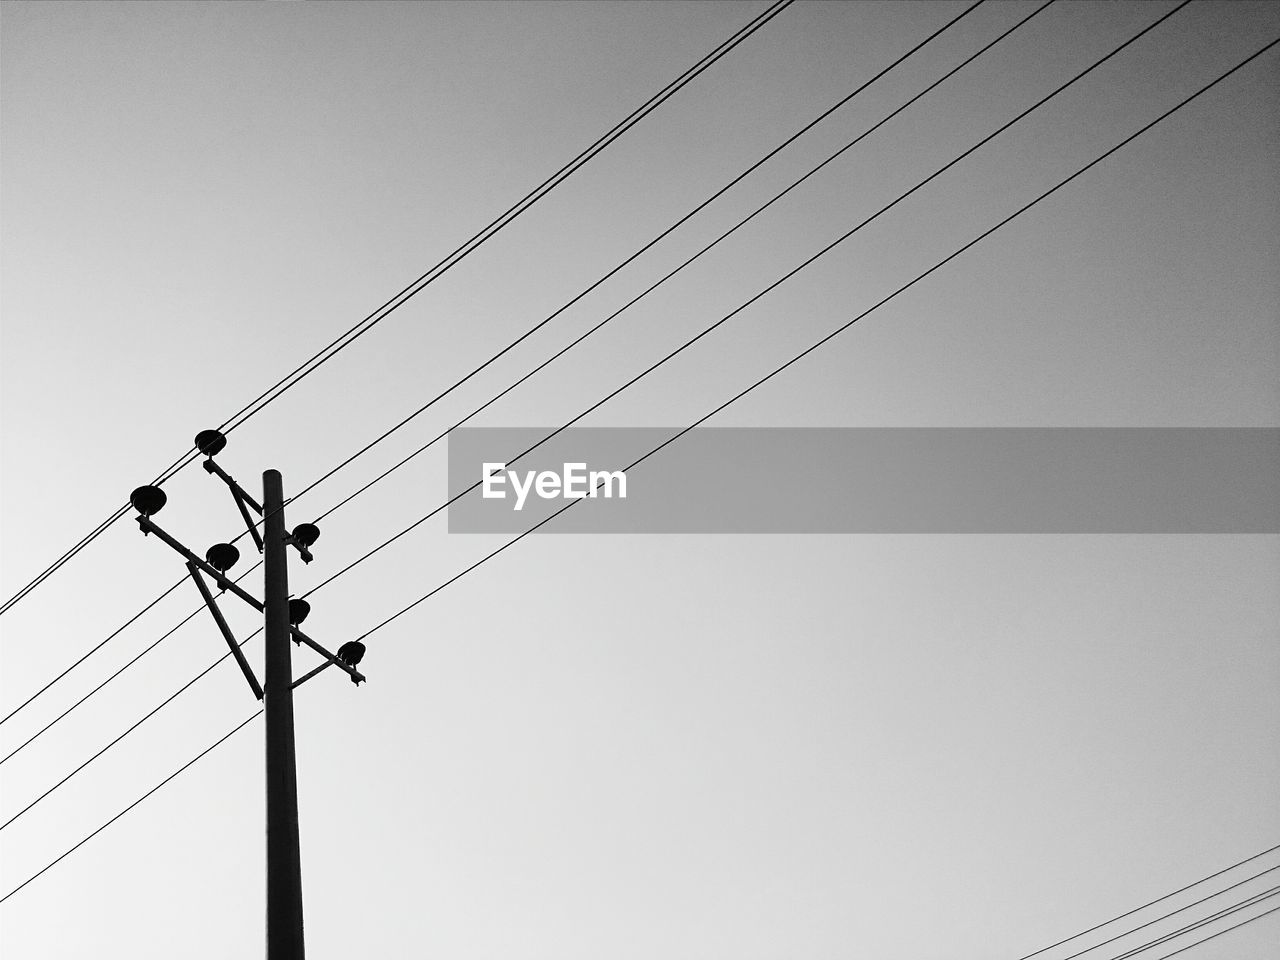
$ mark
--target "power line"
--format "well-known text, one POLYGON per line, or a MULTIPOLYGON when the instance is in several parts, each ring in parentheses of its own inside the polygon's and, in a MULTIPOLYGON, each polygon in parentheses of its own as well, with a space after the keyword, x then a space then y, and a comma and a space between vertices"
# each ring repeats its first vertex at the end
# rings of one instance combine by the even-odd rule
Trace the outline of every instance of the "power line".
MULTIPOLYGON (((1183 0, 1183 2, 1169 11, 1109 52, 1048 94, 966 150, 894 200, 827 245, 776 280, 719 320, 715 322, 657 361, 603 398, 509 461, 514 462, 568 428, 573 424, 669 360, 713 331, 750 305, 821 257, 868 224, 972 153, 1088 74, 1189 4, 1192 0, 1183 0)), ((377 553, 480 485, 479 481, 462 491, 379 545, 345 566, 310 590, 303 596, 308 596, 332 582, 377 553)), ((1 830, 23 813, 45 798, 50 793, 91 761, 104 753, 179 694, 175 694, 158 706, 83 764, 48 790, 7 822, 0 825, 1 830)), ((624 469, 630 469, 660 450, 738 398, 735 397, 649 452, 624 469)), ((566 506, 548 516, 545 520, 526 531, 463 572, 468 571, 524 537, 577 502, 570 500, 566 506)), ((1007 221, 1007 219, 972 242, 901 289, 881 303, 887 301, 965 250, 1007 221)), ((423 601, 436 591, 431 591, 361 636, 361 640, 423 601)), ((216 665, 220 660, 213 664, 178 691, 182 692, 216 665)), ((799 356, 764 378, 766 380, 795 361, 799 356)), ((860 318, 855 318, 843 327, 837 329, 836 334, 846 328, 860 318)), ((765 381, 761 380, 745 391, 739 397, 765 381)), ((1028 205, 1032 205, 1049 194, 1046 193, 1028 205)), ((1049 193, 1059 188, 1055 187, 1049 193)), ((826 342, 825 338, 820 344, 826 342)))
POLYGON ((778 0, 727 40, 600 138, 576 158, 559 170, 485 228, 359 323, 355 325, 227 420, 220 428, 227 434, 246 421, 260 409, 305 377, 380 321, 491 236, 613 142, 632 126, 792 3, 795 0, 778 0), (249 409, 265 397, 266 401, 255 409, 249 409), (326 356, 320 356, 336 345, 336 349, 326 356), (287 383, 300 370, 302 375, 287 383), (310 369, 303 369, 320 358, 310 369))
MULTIPOLYGON (((222 426, 224 433, 228 433, 249 419, 411 298, 519 216, 655 109, 763 26, 795 0, 777 0, 612 128, 510 208, 368 316, 336 338, 227 419, 222 426)), ((118 508, 71 548, 0 606, 1 616, 129 511, 128 503, 118 508)), ((151 485, 159 486, 198 457, 198 453, 190 449, 156 477, 151 485)))
MULTIPOLYGON (((112 674, 3 758, 0 758, 0 765, 7 761, 64 718, 170 636, 206 608, 202 605, 194 610, 163 634, 160 638, 144 649, 112 674)), ((183 578, 171 586, 140 611, 70 665, 2 719, 0 724, 6 722, 77 667, 179 586, 186 582, 188 578, 183 578)), ((259 560, 233 580, 238 583, 263 564, 259 560)))
POLYGON ((1131 949, 1111 959, 1114 960, 1126 960, 1148 950, 1177 938, 1209 924, 1276 896, 1280 894, 1280 886, 1276 886, 1191 923, 1131 949))
POLYGON ((117 520, 128 512, 128 504, 116 510, 80 540, 0 606, 0 615, 6 612, 41 583, 92 542, 117 520))
MULTIPOLYGON (((536 332, 651 248, 790 144, 986 1, 977 1, 813 119, 548 317, 537 324, 465 376, 359 450, 348 457, 289 499, 293 502, 401 428, 536 332)), ((423 452, 566 353, 782 197, 875 130, 921 98, 1056 1, 1047 1, 826 159, 750 215, 629 302, 457 423, 362 486, 316 518, 318 523, 423 452)), ((104 640, 11 713, 10 717, 103 645, 104 640)), ((90 696, 120 673, 123 667, 92 691, 90 696)), ((55 719, 55 723, 82 703, 86 697, 55 719)), ((236 542, 248 533, 243 530, 230 541, 236 542)), ((196 608, 182 623, 197 615, 201 608, 196 608)), ((142 652, 149 652, 156 643, 142 652)))
MULTIPOLYGON (((893 200, 826 245, 721 318, 714 322, 534 444, 505 462, 511 464, 537 449, 664 364, 695 344, 897 205, 1093 71, 1189 4, 1192 0, 1183 0, 1180 4, 1169 11, 986 136, 893 200)), ((361 563, 370 558, 478 487, 482 481, 477 481, 310 589, 305 596, 310 596, 361 563)))
MULTIPOLYGON (((571 299, 449 387, 291 497, 292 503, 400 429, 555 319, 634 261, 811 129, 980 6, 986 0, 977 0, 972 4, 787 138, 571 299)), ((1055 0, 1048 0, 1037 9, 969 59, 973 59, 1051 4, 1055 0)), ((933 85, 938 84, 969 62, 967 60, 933 85)), ((903 109, 924 93, 898 108, 903 109)))
POLYGON ((98 692, 180 628, 192 619, 200 612, 199 608, 180 621, 147 647, 128 661, 91 690, 22 743, 0 759, 0 764, 7 762, 98 692))
MULTIPOLYGON (((698 341, 815 261, 897 204, 905 199, 1006 130, 1091 72, 1187 5, 1191 0, 1184 1, 1172 9, 1081 71, 1067 81, 985 137, 892 201, 830 243, 760 291, 729 313, 700 332, 595 403, 509 461, 514 462, 548 441, 654 370, 698 341)), ((343 567, 308 591, 304 596, 308 597, 347 573, 356 566, 369 559, 384 548, 402 537, 480 485, 477 482, 435 508, 393 536, 343 567)), ((95 759, 173 699, 171 696, 127 730, 121 736, 90 758, 95 759)), ((426 599, 432 593, 428 594, 360 637, 360 640, 426 599)), ((538 528, 535 526, 484 559, 488 559, 538 528)), ((69 775, 40 797, 20 813, 29 809, 68 779, 69 775)), ((212 664, 199 675, 182 688, 184 690, 211 670, 220 660, 212 664)), ((550 515, 547 520, 552 519, 564 509, 550 515)), ((650 455, 663 447, 660 446, 645 456, 650 455)), ((82 769, 84 765, 74 770, 72 775, 82 769)), ((684 434, 682 432, 666 442, 684 434)), ((8 823, 0 825, 1 831, 8 823)), ((825 162, 814 169, 820 169, 825 162)), ((468 572, 472 567, 463 572, 468 572)))
POLYGON ((1218 877, 1246 864, 1261 858, 1280 849, 1280 843, 1248 857, 1125 912, 1033 952, 1022 957, 1018 960, 1028 960, 1064 944, 1098 930, 1110 924, 1133 915, 1149 907, 1162 902, 1218 877))
POLYGON ((1 904, 11 897, 119 819, 220 745, 225 742, 264 712, 259 709, 220 738, 181 766, 120 811, 17 886, 0 897, 1 904))
MULTIPOLYGON (((323 348, 285 377, 278 381, 272 387, 265 391, 247 405, 240 410, 225 422, 222 426, 227 428, 225 432, 229 432, 235 426, 227 427, 227 424, 243 413, 264 397, 299 371, 315 360, 331 348, 350 335, 355 331, 360 331, 354 335, 358 336, 369 329, 375 324, 397 307, 401 305, 418 292, 438 276, 459 260, 477 246, 494 233, 512 219, 520 213, 534 202, 551 189, 572 173, 587 161, 600 152, 614 140, 615 140, 624 132, 645 116, 673 94, 721 57, 730 51, 736 45, 746 39, 749 35, 762 26, 770 19, 795 0, 778 0, 778 1, 752 21, 751 21, 718 47, 710 53, 705 56, 699 63, 692 67, 657 94, 626 118, 618 124, 612 129, 579 155, 575 160, 567 164, 540 185, 533 191, 526 195, 527 196, 510 208, 501 216, 492 222, 460 247, 456 249, 447 257, 421 276, 411 284, 398 293, 376 310, 359 323, 354 326, 341 336, 328 344, 323 348), (526 204, 521 209, 517 210, 522 204, 526 204), (510 216, 504 223, 503 218, 510 216), (486 231, 491 231, 485 237, 486 231), (477 238, 484 237, 477 242, 477 238), (475 243, 468 249, 468 245, 475 243), (539 195, 538 191, 543 191, 539 195), (513 215, 511 211, 516 211, 513 215), (496 228, 495 224, 500 224, 496 228), (466 250, 460 254, 459 252, 466 250)), ((105 521, 98 526, 90 535, 84 538, 68 551, 34 580, 25 586, 18 594, 6 601, 4 605, 0 607, 0 614, 6 611, 23 596, 51 574, 64 563, 86 546, 95 538, 116 520, 128 512, 128 503, 120 508, 105 521)), ((0 719, 0 723, 3 723, 28 704, 46 690, 51 684, 56 682, 70 670, 82 662, 86 657, 90 655, 102 646, 105 641, 96 646, 51 681, 44 687, 39 690, 30 698, 5 717, 0 719)), ((196 456, 190 456, 185 453, 183 458, 181 458, 164 471, 153 481, 153 485, 159 485, 175 473, 179 469, 196 458, 196 456)), ((484 364, 452 387, 449 388, 450 391, 463 383, 473 375, 499 358, 520 341, 516 341, 484 364)), ((318 480, 314 482, 302 492, 306 492, 324 479, 331 475, 355 457, 351 457, 322 477, 318 480)), ((945 26, 942 28, 943 30, 958 20, 985 0, 978 0, 973 5, 964 11, 961 15, 954 18, 945 26)), ((162 594, 157 600, 148 605, 142 612, 144 612, 165 596, 162 594)), ((738 178, 739 180, 755 167, 752 167, 738 178)), ((722 193, 734 184, 731 183, 719 192, 722 193)), ((238 425, 248 419, 247 415, 235 425, 238 425)), ((819 117, 818 119, 812 122, 809 126, 816 124, 823 117, 819 117)), ((805 131, 802 130, 790 139, 794 139, 805 131)), ((691 216, 700 210, 701 206, 688 215, 691 216)), ((715 199, 714 195, 710 200, 704 202, 703 206, 715 199)), ((755 165, 756 166, 768 159, 767 156, 755 165)), ((661 235, 653 241, 649 246, 661 239, 661 235)), ((838 104, 830 109, 828 113, 835 109, 841 104, 838 104)), ((643 249, 637 253, 631 259, 645 251, 643 249)), ((234 539, 238 540, 244 534, 240 534, 234 539)), ((668 232, 680 224, 678 223, 667 231, 668 232)), ((307 373, 309 373, 316 368, 312 367, 307 373)), ((365 450, 369 449, 374 444, 370 444, 365 450)), ((626 264, 625 263, 616 268, 619 269, 626 264)), ((325 360, 329 359, 333 354, 331 353, 325 360)), ((136 616, 128 622, 132 623, 136 616)), ((933 36, 943 31, 939 30, 933 36)), ((362 450, 356 456, 366 451, 362 450)), ((589 290, 580 295, 584 296, 589 290)), ((607 277, 598 282, 603 282, 607 277)), ((344 344, 337 349, 342 349, 344 344)), ((448 393, 447 390, 442 396, 448 393)), ((117 629, 116 633, 121 632, 117 629)), ((319 362, 323 363, 324 359, 319 362)), ((137 616, 141 616, 140 612, 137 616)), ((128 626, 127 622, 124 626, 128 626)), ((334 353, 338 352, 335 349, 334 353)), ((280 395, 277 392, 276 396, 280 395)), ((125 629, 122 626, 120 629, 125 629)), ((111 636, 106 639, 111 639, 111 636)), ((779 150, 783 147, 777 148, 779 150)), ((115 633, 111 635, 114 637, 115 633)), ((785 142, 782 146, 785 146, 785 142)))
POLYGON ((1280 911, 1280 907, 1275 907, 1225 928, 1199 940, 1164 955, 1156 960, 1164 960, 1203 944, 1223 935, 1276 912, 1280 911))
MULTIPOLYGON (((1278 44, 1278 37, 1235 65, 1049 189, 1016 210, 916 277, 749 386, 653 449, 624 469, 631 469, 837 336, 860 320, 930 275, 1127 145, 1278 44)), ((581 501, 571 500, 555 512, 380 623, 362 635, 362 639, 390 623, 482 564, 521 540, 581 501)), ((161 787, 249 722, 251 717, 197 756, 57 859, 55 863, 161 787)), ((0 903, 49 868, 50 864, 0 899, 0 903)))
MULTIPOLYGON (((1174 916, 1257 879, 1276 870, 1280 870, 1280 864, 1266 869, 1185 905, 1098 943, 1085 948, 1059 960, 1073 960, 1100 948, 1174 916)), ((1129 913, 1133 913, 1144 908, 1139 907, 1129 913)))
POLYGON ((0 724, 7 721, 49 689, 120 633, 181 585, 187 578, 183 578, 173 584, 104 639, 87 651, 6 715, 0 719, 0 724))
MULTIPOLYGON (((315 522, 319 522, 422 453, 541 371, 620 315, 775 203, 884 124, 924 96, 1056 1, 1047 1, 921 91, 829 156, 755 210, 611 314, 595 324, 553 355, 457 422, 369 481, 317 517, 315 522)), ((797 137, 957 21, 957 17, 895 61, 793 136, 655 239, 610 273, 522 336, 527 337, 636 256, 679 225, 797 137)), ((436 397, 367 446, 362 453, 406 424, 441 397, 436 397)), ((302 490, 299 495, 308 491, 350 461, 353 456, 302 490)), ((979 4, 974 4, 959 16, 964 16, 979 4)))
MULTIPOLYGON (((210 672, 232 654, 228 650, 207 667, 99 750, 1 824, 0 831, 2 831, 28 812, 113 747, 210 672)), ((239 641, 241 646, 258 633, 261 627, 243 641, 239 641)))
MULTIPOLYGON (((1231 68, 1069 176, 1004 218, 946 257, 866 310, 849 320, 803 351, 748 386, 623 469, 630 470, 845 331, 856 323, 895 298, 1089 170, 1269 50, 1280 42, 1277 38, 1231 68)), ((361 635, 361 640, 382 628, 476 568, 531 534, 555 518, 583 501, 575 499, 493 551, 361 635)))
MULTIPOLYGON (((194 610, 145 648, 111 674, 78 700, 5 756, 0 759, 0 764, 5 763, 33 742, 127 670, 206 608, 202 606, 194 610)), ((236 582, 261 565, 260 561, 244 573, 236 582)))

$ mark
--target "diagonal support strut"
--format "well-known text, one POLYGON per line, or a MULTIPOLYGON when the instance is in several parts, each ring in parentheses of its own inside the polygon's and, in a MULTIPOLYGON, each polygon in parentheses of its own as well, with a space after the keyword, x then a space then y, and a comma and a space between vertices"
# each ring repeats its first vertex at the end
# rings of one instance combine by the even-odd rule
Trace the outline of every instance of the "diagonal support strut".
POLYGON ((321 664, 292 682, 291 687, 296 688, 334 664, 334 661, 327 660, 321 664))
POLYGON ((262 689, 229 627, 216 603, 215 599, 204 580, 197 565, 189 560, 186 565, 216 623, 228 645, 230 651, 238 664, 257 700, 261 701, 264 695, 262 689))
POLYGON ((250 507, 260 515, 264 512, 262 507, 228 474, 210 457, 204 462, 203 467, 207 472, 222 479, 229 489, 233 498, 259 553, 264 553, 264 544, 256 525, 249 512, 250 507))
MULTIPOLYGON (((154 534, 183 557, 187 562, 213 579, 220 589, 230 591, 260 612, 264 609, 263 603, 196 555, 146 516, 138 516, 137 521, 144 534, 154 534)), ((290 632, 296 642, 305 643, 332 664, 345 672, 358 684, 367 680, 359 671, 338 659, 335 655, 305 634, 295 625, 290 625, 290 632)))

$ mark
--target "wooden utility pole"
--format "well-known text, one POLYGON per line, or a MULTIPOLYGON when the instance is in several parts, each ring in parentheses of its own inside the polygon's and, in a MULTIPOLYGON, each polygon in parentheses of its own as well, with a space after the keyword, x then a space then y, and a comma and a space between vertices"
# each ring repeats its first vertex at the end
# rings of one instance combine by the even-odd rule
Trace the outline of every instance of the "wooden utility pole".
POLYGON ((158 486, 146 485, 134 490, 129 500, 138 512, 137 522, 144 535, 153 534, 187 561, 186 566, 253 695, 264 703, 265 723, 267 876, 267 960, 305 960, 293 700, 293 689, 334 665, 344 672, 358 685, 366 679, 355 667, 364 654, 364 644, 349 640, 335 656, 299 628, 311 608, 303 599, 289 600, 287 549, 293 546, 306 564, 313 560, 309 548, 320 535, 315 524, 300 523, 290 535, 285 524, 282 475, 275 469, 263 473, 263 501, 261 505, 212 459, 226 446, 226 437, 218 430, 203 430, 195 437, 195 445, 207 458, 203 468, 226 483, 254 544, 263 553, 265 597, 261 602, 226 574, 240 557, 233 543, 215 543, 202 559, 151 519, 166 505, 167 497, 158 486), (204 577, 224 592, 230 592, 264 615, 265 681, 260 685, 204 577), (295 681, 292 674, 290 639, 314 649, 325 661, 295 681), (259 536, 250 510, 261 516, 265 531, 259 536))
POLYGON ((267 960, 304 960, 303 921, 290 636, 287 564, 287 531, 283 510, 283 488, 281 474, 274 469, 263 472, 264 560, 265 722, 266 728, 267 960))

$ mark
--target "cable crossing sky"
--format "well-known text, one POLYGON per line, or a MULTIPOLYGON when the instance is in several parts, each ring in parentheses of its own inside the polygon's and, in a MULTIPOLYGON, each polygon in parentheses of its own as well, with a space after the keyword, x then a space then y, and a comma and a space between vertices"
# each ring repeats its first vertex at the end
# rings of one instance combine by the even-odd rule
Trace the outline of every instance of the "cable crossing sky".
MULTIPOLYGON (((1273 40, 1166 111, 1032 200, 1022 206, 931 267, 872 306, 840 326, 812 345, 645 454, 625 469, 630 470, 677 439, 837 336, 857 322, 933 273, 1098 164, 1274 47, 1280 40, 1273 40)), ((362 636, 367 636, 387 625, 437 592, 577 504, 575 500, 569 502, 558 511, 394 614, 378 623, 362 636)), ((1132 43, 1136 36, 1124 44, 1132 43)))
MULTIPOLYGON (((395 296, 323 348, 226 420, 222 432, 228 433, 247 420, 427 286, 561 183, 642 119, 795 1, 777 0, 774 3, 643 104, 514 205, 395 296)), ((1 616, 129 511, 127 503, 118 508, 0 606, 1 616)), ((198 451, 190 449, 157 475, 151 484, 158 486, 198 458, 198 451)))
MULTIPOLYGON (((1008 122, 812 256, 778 280, 771 284, 729 314, 709 326, 642 372, 579 414, 564 425, 508 461, 514 463, 596 409, 720 326, 769 292, 834 248, 836 246, 1004 131, 1049 101, 1122 50, 1130 44, 1167 19, 1191 1, 1185 0, 1181 5, 1171 10, 1031 106, 1008 122)), ((926 88, 832 154, 720 236, 634 298, 617 311, 595 325, 541 365, 395 466, 399 467, 536 373, 694 261, 897 114, 1040 12, 1049 4, 1043 4, 926 88)), ((480 485, 477 483, 437 507, 396 534, 337 571, 307 592, 304 598, 308 597, 339 578, 434 516, 480 485)), ((149 712, 126 731, 128 734, 174 699, 172 696, 149 712)), ((213 669, 226 656, 225 654, 203 671, 183 688, 184 690, 198 679, 213 669)), ((378 478, 356 491, 337 506, 341 506, 371 486, 378 478)), ((89 759, 95 759, 117 741, 113 741, 89 759)), ((66 778, 58 782, 56 785, 36 800, 41 799, 58 786, 66 782, 66 778)), ((322 519, 338 507, 332 508, 317 519, 322 519)), ((62 717, 59 717, 43 729, 48 729, 62 717)), ((82 770, 89 760, 72 772, 82 770)), ((186 619, 191 619, 195 615, 194 611, 186 619)), ((38 731, 33 739, 45 731, 38 731)), ((883 75, 889 68, 886 69, 876 76, 883 75)), ((918 49, 929 37, 914 49, 918 49)), ((384 472, 383 477, 392 471, 384 472)), ((125 667, 116 673, 122 673, 125 667)), ((17 749, 26 746, 26 742, 17 749)), ((11 757, 17 750, 10 754, 11 757)))
MULTIPOLYGON (((289 498, 291 504, 416 418, 539 330, 658 243, 777 154, 977 8, 984 0, 978 0, 814 118, 580 293, 445 390, 289 498)), ((403 466, 554 362, 671 278, 838 157, 1032 19, 1057 0, 1047 0, 1031 12, 827 158, 665 276, 449 428, 367 482, 316 517, 318 523, 403 466)), ((2 724, 55 684, 183 582, 185 578, 176 583, 70 665, 2 719, 2 724)), ((197 608, 176 626, 193 619, 201 608, 197 608)), ((229 541, 235 543, 248 534, 243 530, 229 541)), ((66 712, 32 737, 38 736, 63 717, 66 712)), ((95 692, 125 669, 121 669, 91 693, 95 692)), ((161 638, 171 635, 176 625, 161 638)))

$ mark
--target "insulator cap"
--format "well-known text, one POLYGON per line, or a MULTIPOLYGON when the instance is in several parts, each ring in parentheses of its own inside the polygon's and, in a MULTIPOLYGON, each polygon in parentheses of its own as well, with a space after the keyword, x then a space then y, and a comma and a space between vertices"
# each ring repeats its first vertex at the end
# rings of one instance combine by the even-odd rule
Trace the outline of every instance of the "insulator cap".
POLYGON ((225 435, 216 429, 210 429, 199 432, 196 436, 194 442, 200 453, 207 457, 213 457, 225 448, 227 441, 225 435))
POLYGON ((289 622, 293 625, 299 625, 306 619, 309 614, 311 607, 309 603, 303 599, 298 598, 289 600, 288 604, 289 622))
POLYGON ((314 524, 308 523, 302 523, 295 527, 292 534, 294 540, 302 546, 308 548, 315 543, 319 536, 319 530, 314 524))
POLYGON ((167 496, 159 487, 148 485, 144 485, 134 490, 130 496, 130 501, 133 507, 144 517, 149 517, 159 512, 167 502, 167 496))
POLYGON ((340 661, 349 666, 354 667, 360 663, 364 656, 366 651, 365 645, 358 640, 352 640, 345 643, 340 646, 336 655, 340 661))
POLYGON ((238 549, 230 543, 217 543, 209 548, 206 553, 206 559, 209 564, 220 573, 224 573, 238 561, 240 555, 238 549))

